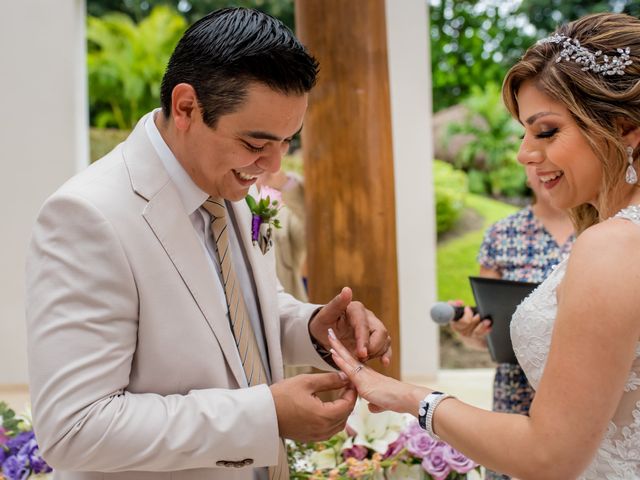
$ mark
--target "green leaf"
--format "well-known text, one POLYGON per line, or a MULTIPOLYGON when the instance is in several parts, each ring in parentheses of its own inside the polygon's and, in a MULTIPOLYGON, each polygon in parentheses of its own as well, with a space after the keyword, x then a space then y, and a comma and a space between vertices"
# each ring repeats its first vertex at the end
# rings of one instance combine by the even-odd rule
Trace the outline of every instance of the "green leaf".
POLYGON ((257 209, 257 205, 255 200, 251 195, 247 195, 245 198, 245 200, 251 212, 254 213, 257 209))

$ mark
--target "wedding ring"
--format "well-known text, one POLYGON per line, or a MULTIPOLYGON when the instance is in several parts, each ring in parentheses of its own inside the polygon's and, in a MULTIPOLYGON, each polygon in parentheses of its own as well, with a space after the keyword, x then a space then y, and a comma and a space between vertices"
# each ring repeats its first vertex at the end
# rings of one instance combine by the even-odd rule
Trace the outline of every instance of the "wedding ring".
POLYGON ((364 365, 362 364, 360 364, 355 367, 354 367, 352 371, 352 375, 356 375, 358 372, 364 368, 364 365))

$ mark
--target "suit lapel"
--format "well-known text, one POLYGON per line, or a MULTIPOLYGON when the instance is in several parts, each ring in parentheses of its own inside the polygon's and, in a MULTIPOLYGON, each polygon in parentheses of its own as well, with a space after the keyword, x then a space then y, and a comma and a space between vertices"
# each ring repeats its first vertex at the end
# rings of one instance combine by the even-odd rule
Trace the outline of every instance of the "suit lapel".
POLYGON ((188 216, 185 212, 177 192, 148 138, 144 129, 144 116, 124 145, 124 158, 128 168, 133 188, 137 194, 148 200, 142 215, 169 257, 191 294, 216 338, 239 385, 244 385, 244 373, 239 360, 234 338, 227 320, 226 306, 214 292, 215 285, 219 282, 214 275, 188 216))
MULTIPOLYGON (((267 344, 272 377, 272 381, 275 382, 283 378, 283 365, 280 335, 280 324, 278 310, 277 283, 275 269, 274 253, 273 248, 263 255, 258 246, 253 244, 251 237, 251 213, 245 201, 231 203, 238 226, 237 230, 249 261, 258 297, 258 301, 263 323, 263 328, 267 344)), ((253 187, 249 193, 255 197, 257 193, 253 187)))

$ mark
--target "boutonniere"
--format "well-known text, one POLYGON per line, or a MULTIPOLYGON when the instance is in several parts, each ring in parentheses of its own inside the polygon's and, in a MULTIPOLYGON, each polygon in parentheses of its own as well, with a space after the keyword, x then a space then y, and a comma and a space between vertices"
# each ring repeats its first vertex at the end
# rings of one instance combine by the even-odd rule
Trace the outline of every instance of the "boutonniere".
POLYGON ((252 214, 252 222, 251 226, 252 240, 254 245, 258 244, 262 253, 266 254, 273 244, 272 237, 272 228, 282 228, 277 216, 281 205, 278 200, 272 200, 269 195, 262 197, 257 200, 250 195, 246 195, 245 199, 252 214))

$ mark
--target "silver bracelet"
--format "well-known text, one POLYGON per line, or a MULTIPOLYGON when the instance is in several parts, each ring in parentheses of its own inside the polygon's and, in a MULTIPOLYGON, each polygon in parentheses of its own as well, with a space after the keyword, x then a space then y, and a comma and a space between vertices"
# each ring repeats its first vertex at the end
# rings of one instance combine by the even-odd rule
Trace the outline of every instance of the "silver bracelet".
POLYGON ((441 440, 435 433, 433 429, 433 417, 435 410, 439 403, 448 398, 456 398, 452 396, 438 391, 434 391, 429 394, 420 402, 418 419, 420 425, 427 433, 431 437, 436 440, 441 440))

